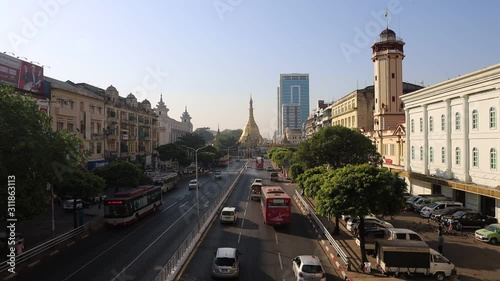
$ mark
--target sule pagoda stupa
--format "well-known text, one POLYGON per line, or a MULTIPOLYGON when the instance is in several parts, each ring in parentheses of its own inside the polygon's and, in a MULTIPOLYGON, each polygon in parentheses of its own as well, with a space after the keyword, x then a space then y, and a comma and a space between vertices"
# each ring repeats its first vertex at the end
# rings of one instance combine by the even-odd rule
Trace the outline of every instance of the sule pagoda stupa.
POLYGON ((247 147, 254 147, 259 144, 263 143, 263 139, 259 131, 259 129, 255 121, 253 113, 253 101, 251 97, 250 96, 250 100, 249 117, 247 123, 239 140, 239 143, 247 147))

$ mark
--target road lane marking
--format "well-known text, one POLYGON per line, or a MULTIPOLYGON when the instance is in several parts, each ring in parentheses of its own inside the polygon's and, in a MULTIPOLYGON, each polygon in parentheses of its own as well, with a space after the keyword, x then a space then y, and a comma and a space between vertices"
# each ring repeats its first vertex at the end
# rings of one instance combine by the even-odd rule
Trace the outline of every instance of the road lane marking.
MULTIPOLYGON (((123 279, 122 274, 124 272, 133 264, 150 248, 166 233, 179 221, 186 215, 189 213, 187 212, 186 212, 175 221, 151 243, 131 262, 125 267, 122 270, 122 271, 115 275, 117 276, 110 281, 118 280, 116 279, 121 280, 123 279)), ((195 204, 194 206, 189 209, 188 211, 196 206, 195 204)))
POLYGON ((241 228, 243 228, 243 226, 245 219, 244 218, 242 219, 241 228))
POLYGON ((238 238, 238 243, 240 243, 241 236, 241 232, 240 231, 238 238))
POLYGON ((246 210, 245 208, 244 215, 245 217, 246 215, 246 210))
POLYGON ((278 251, 278 256, 281 270, 283 270, 283 268, 281 256, 279 252, 278 251))
MULTIPOLYGON (((90 264, 96 260, 109 251, 124 240, 133 234, 141 229, 145 226, 153 220, 151 220, 146 223, 140 227, 134 230, 124 237, 115 243, 107 249, 93 259, 88 262, 63 280, 64 281, 68 280, 69 279, 76 274, 82 270, 90 264)), ((166 208, 158 214, 165 212, 172 207, 178 203, 176 202, 166 208)), ((182 215, 179 219, 183 217, 182 215)), ((192 208, 195 206, 191 207, 192 208)))
POLYGON ((186 202, 179 207, 181 208, 185 206, 185 205, 189 203, 189 201, 186 202))
POLYGON ((248 202, 247 200, 245 208, 249 207, 248 206, 248 202))
POLYGON ((278 245, 278 240, 277 233, 275 233, 276 244, 278 245))
POLYGON ((204 205, 205 209, 206 208, 210 207, 208 206, 210 201, 207 201, 204 205))

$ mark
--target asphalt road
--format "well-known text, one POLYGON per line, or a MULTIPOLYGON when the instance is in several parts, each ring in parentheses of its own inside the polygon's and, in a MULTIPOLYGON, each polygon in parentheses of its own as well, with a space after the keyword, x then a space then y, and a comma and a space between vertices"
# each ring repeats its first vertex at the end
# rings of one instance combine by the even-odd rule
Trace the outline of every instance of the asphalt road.
MULTIPOLYGON (((109 281, 154 280, 159 271, 168 261, 196 224, 196 191, 188 191, 188 180, 178 183, 176 188, 164 195, 163 207, 154 214, 146 217, 135 224, 124 228, 104 228, 94 233, 80 242, 72 245, 63 251, 15 277, 15 280, 26 281, 30 280, 59 281, 93 281, 104 280, 109 281)), ((228 170, 224 168, 222 180, 215 180, 211 174, 198 176, 201 186, 199 191, 200 203, 200 217, 204 214, 213 202, 210 199, 227 189, 236 177, 238 171, 245 162, 234 162, 228 170)))
MULTIPOLYGON (((185 267, 179 280, 188 281, 211 280, 211 265, 215 250, 220 247, 235 247, 242 253, 240 260, 241 270, 239 280, 263 281, 268 280, 293 280, 293 272, 291 268, 291 260, 298 255, 315 255, 319 257, 327 273, 327 280, 341 280, 316 240, 311 227, 307 220, 293 204, 292 211, 292 223, 287 226, 275 227, 263 224, 262 214, 258 202, 249 199, 250 185, 254 178, 263 178, 265 184, 269 184, 269 172, 253 170, 251 164, 249 169, 245 170, 238 183, 225 205, 238 207, 239 217, 237 224, 233 225, 221 225, 217 218, 215 220, 185 267)), ((293 195, 293 189, 282 184, 289 195, 293 195)))

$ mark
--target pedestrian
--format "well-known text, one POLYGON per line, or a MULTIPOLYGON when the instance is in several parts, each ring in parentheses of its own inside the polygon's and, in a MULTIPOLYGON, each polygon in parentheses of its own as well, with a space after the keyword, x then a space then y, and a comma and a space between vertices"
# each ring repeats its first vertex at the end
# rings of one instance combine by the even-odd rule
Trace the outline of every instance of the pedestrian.
POLYGON ((438 235, 438 249, 439 253, 443 255, 444 238, 444 236, 442 232, 439 234, 438 235))

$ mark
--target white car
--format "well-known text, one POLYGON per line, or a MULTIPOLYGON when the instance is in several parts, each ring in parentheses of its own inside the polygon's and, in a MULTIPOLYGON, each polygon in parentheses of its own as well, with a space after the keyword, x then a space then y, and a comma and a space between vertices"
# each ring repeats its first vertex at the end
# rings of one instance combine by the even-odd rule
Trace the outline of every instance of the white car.
POLYGON ((258 178, 254 179, 254 180, 253 184, 258 183, 262 184, 263 183, 262 179, 258 178))
POLYGON ((300 281, 326 281, 326 274, 324 269, 318 257, 309 255, 303 255, 295 257, 292 261, 292 264, 295 280, 300 281))
MULTIPOLYGON (((63 204, 63 209, 66 211, 72 211, 74 207, 74 199, 68 199, 70 200, 66 200, 63 204)), ((77 199, 76 204, 76 209, 82 209, 83 207, 83 201, 81 199, 77 199)))
POLYGON ((240 270, 239 261, 239 256, 242 254, 235 248, 218 248, 215 254, 212 265, 212 276, 215 278, 238 278, 240 270))
POLYGON ((189 190, 194 189, 200 188, 199 187, 198 183, 196 179, 194 179, 190 181, 189 184, 189 190))
POLYGON ((223 223, 236 223, 238 219, 238 217, 237 212, 235 207, 224 207, 221 213, 220 218, 220 222, 223 223))

